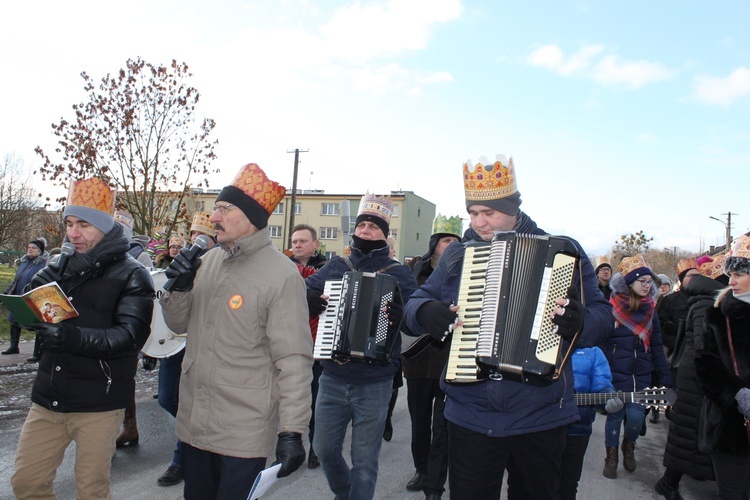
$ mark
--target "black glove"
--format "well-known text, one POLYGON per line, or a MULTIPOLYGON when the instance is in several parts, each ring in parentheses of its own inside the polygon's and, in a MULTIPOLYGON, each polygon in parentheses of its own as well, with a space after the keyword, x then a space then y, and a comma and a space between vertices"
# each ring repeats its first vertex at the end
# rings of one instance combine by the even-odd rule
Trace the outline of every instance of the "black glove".
POLYGON ((307 289, 307 300, 309 311, 310 316, 319 316, 322 312, 326 310, 328 302, 321 297, 322 294, 311 289, 307 289))
POLYGON ((389 301, 386 306, 386 312, 388 319, 388 331, 391 332, 397 331, 400 327, 403 317, 404 308, 400 301, 394 301, 389 301))
POLYGON ((79 351, 82 340, 80 329, 64 322, 55 324, 43 322, 44 323, 31 323, 28 328, 35 330, 38 335, 43 345, 44 350, 52 352, 60 352, 73 353, 79 351))
POLYGON ((203 261, 196 255, 191 262, 190 254, 195 252, 192 249, 184 248, 174 258, 166 270, 165 274, 168 279, 174 280, 170 291, 185 292, 192 290, 194 280, 196 273, 203 261))
POLYGON ((584 322, 584 308, 578 300, 578 294, 576 288, 572 286, 567 289, 567 304, 563 306, 564 313, 561 315, 555 315, 552 322, 558 326, 556 333, 566 339, 570 340, 582 329, 584 322))
POLYGON ((431 337, 440 340, 446 337, 446 334, 457 318, 457 314, 451 310, 449 305, 437 300, 432 300, 421 305, 417 311, 416 316, 417 321, 431 337))
POLYGON ((144 371, 150 371, 154 370, 157 364, 158 359, 144 354, 142 360, 142 366, 144 371))
POLYGON ((301 433, 287 432, 278 433, 278 439, 276 449, 276 460, 273 465, 280 463, 281 467, 277 475, 278 478, 285 477, 296 471, 305 461, 306 453, 302 441, 302 437, 301 433))

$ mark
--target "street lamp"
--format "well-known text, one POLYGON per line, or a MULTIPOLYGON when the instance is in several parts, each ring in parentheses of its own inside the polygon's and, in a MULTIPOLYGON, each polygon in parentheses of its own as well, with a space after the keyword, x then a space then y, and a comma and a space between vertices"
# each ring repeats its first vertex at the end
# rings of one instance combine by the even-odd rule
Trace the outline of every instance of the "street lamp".
MULTIPOLYGON (((718 221, 724 225, 725 226, 726 236, 726 242, 725 251, 728 251, 730 249, 731 241, 731 228, 730 223, 725 222, 720 219, 713 216, 709 216, 709 218, 718 221)), ((731 215, 728 216, 731 217, 731 215)))

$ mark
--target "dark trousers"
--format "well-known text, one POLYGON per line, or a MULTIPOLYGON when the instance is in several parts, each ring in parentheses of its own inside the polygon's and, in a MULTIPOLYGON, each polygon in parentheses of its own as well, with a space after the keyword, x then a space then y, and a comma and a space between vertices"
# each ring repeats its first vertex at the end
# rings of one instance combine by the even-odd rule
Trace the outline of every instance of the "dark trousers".
POLYGON ((444 490, 448 468, 448 435, 447 424, 443 415, 445 404, 444 400, 445 396, 440 388, 438 379, 413 379, 407 378, 407 401, 412 425, 411 448, 413 460, 417 472, 424 474, 423 485, 423 491, 427 494, 441 494, 444 490))
POLYGON ((560 496, 561 500, 576 500, 577 488, 582 472, 584 458, 587 448, 589 442, 590 436, 573 436, 567 435, 561 465, 561 477, 560 496))
POLYGON ((714 468, 718 493, 716 498, 720 500, 733 500, 737 499, 746 500, 750 497, 750 456, 744 455, 745 456, 719 452, 712 452, 710 453, 714 468))
MULTIPOLYGON (((158 404, 167 411, 175 418, 178 412, 179 394, 179 386, 181 374, 181 365, 185 352, 185 348, 179 352, 169 357, 161 359, 159 365, 158 388, 158 404)), ((178 439, 173 453, 172 466, 180 468, 181 466, 182 442, 178 439)))
POLYGON ((508 469, 508 499, 558 500, 559 496, 561 462, 568 425, 548 430, 507 437, 492 437, 463 428, 449 421, 448 425, 450 453, 449 472, 449 484, 452 500, 500 500, 505 469, 508 469))
POLYGON ((266 458, 241 458, 225 456, 199 449, 183 443, 182 448, 182 455, 184 475, 184 500, 243 500, 247 498, 257 475, 265 468, 266 458))
POLYGON ((315 426, 315 408, 319 386, 319 379, 323 371, 319 361, 315 361, 312 368, 313 378, 311 386, 312 400, 312 411, 309 426, 309 441, 312 448, 315 426))

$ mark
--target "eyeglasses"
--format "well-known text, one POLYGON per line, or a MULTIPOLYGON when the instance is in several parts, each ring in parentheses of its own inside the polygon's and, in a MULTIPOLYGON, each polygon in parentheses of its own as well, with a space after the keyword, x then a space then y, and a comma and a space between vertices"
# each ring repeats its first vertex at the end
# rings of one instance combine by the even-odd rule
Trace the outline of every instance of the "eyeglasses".
POLYGON ((169 247, 169 250, 180 250, 184 247, 180 246, 174 245, 169 247))
POLYGON ((653 280, 641 279, 637 279, 639 280, 634 280, 639 283, 643 286, 650 286, 653 282, 653 280))
POLYGON ((218 211, 220 212, 222 216, 226 215, 229 211, 235 208, 236 208, 236 206, 231 204, 226 204, 228 205, 215 205, 214 207, 214 211, 218 211))

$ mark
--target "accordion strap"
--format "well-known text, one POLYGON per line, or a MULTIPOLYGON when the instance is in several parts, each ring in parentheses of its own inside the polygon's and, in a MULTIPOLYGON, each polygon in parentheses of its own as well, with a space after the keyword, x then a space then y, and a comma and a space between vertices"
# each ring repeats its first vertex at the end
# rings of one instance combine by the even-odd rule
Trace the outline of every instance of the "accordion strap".
MULTIPOLYGON (((400 265, 400 262, 394 262, 380 269, 375 272, 383 273, 400 265)), ((349 256, 345 256, 343 259, 351 271, 358 271, 354 265, 349 256)))

